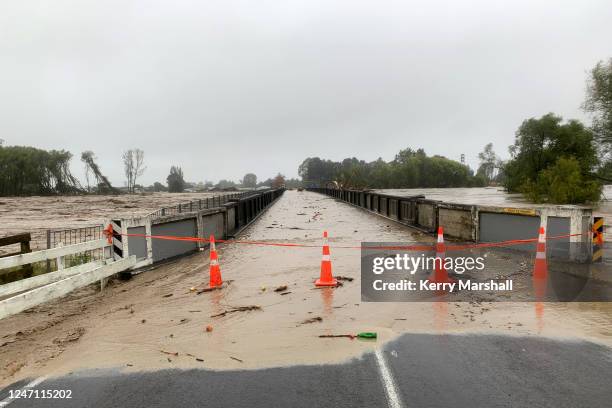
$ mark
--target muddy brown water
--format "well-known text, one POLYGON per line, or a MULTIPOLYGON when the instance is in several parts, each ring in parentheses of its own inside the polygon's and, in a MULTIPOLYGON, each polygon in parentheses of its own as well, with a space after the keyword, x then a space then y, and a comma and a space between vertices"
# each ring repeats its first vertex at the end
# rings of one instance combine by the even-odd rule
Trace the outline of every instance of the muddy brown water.
POLYGON ((339 362, 358 356, 403 333, 491 333, 515 336, 547 336, 570 340, 588 340, 612 346, 612 306, 607 303, 491 303, 484 302, 394 303, 364 303, 360 301, 360 251, 350 249, 332 249, 333 274, 355 278, 338 288, 315 289, 313 283, 320 271, 322 231, 329 231, 331 245, 351 245, 366 241, 413 242, 431 241, 431 237, 322 195, 306 192, 287 191, 266 213, 240 236, 241 240, 313 244, 315 248, 299 248, 229 244, 218 247, 223 279, 233 281, 226 289, 198 295, 189 289, 208 282, 208 252, 200 252, 167 264, 158 265, 126 282, 115 281, 103 292, 92 286, 55 301, 0 321, 0 370, 3 385, 28 376, 61 374, 96 367, 122 367, 127 371, 186 368, 236 369, 339 362), (380 336, 376 342, 342 338, 322 339, 318 335, 355 333, 374 330, 380 336), (218 317, 211 317, 234 307, 260 305, 261 310, 231 313, 218 317), (282 295, 273 289, 286 284, 288 294, 282 295))
MULTIPOLYGON (((29 232, 32 236, 32 250, 46 249, 46 230, 51 229, 68 229, 100 225, 106 220, 114 218, 127 218, 145 215, 158 209, 209 197, 221 193, 168 193, 161 192, 154 193, 127 195, 53 196, 9 197, 0 197, 0 237, 21 233, 29 232)), ((0 248, 0 253, 18 251, 18 246, 12 248, 4 247, 0 248)))

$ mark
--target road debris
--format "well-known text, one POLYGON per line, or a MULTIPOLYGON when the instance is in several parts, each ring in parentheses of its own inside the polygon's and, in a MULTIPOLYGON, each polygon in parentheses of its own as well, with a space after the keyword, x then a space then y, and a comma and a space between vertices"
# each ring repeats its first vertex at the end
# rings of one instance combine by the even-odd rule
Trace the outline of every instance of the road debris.
POLYGON ((320 335, 317 337, 322 338, 350 338, 352 339, 356 336, 349 334, 341 334, 337 335, 320 335))
POLYGON ((207 287, 199 289, 196 292, 197 295, 201 295, 200 294, 223 289, 227 287, 226 283, 224 281, 224 283, 218 286, 211 287, 207 287))
POLYGON ((208 325, 205 327, 205 331, 207 332, 211 332, 213 331, 213 327, 212 325, 208 325))
POLYGON ((177 357, 179 356, 179 353, 177 352, 172 352, 163 350, 159 350, 161 353, 174 356, 177 357))
POLYGON ((69 331, 67 335, 62 338, 57 338, 53 340, 53 343, 58 344, 63 344, 78 341, 85 332, 85 328, 81 327, 77 327, 76 329, 69 331))
POLYGON ((243 360, 240 359, 232 356, 229 356, 229 358, 239 362, 242 363, 243 363, 243 360))
POLYGON ((204 359, 201 358, 189 353, 185 353, 185 355, 193 358, 197 361, 200 362, 204 362, 204 359))
POLYGON ((336 288, 344 286, 344 285, 341 281, 336 278, 337 282, 336 281, 336 285, 330 286, 317 286, 311 289, 314 290, 324 289, 331 288, 336 288))
POLYGON ((355 335, 351 334, 320 335, 317 337, 322 338, 348 338, 352 339, 356 338, 365 339, 377 339, 377 333, 375 332, 361 332, 355 335))
POLYGON ((336 280, 341 281, 346 281, 351 282, 355 279, 351 277, 341 276, 335 276, 336 280))
POLYGON ((111 310, 101 314, 100 316, 105 316, 109 314, 115 313, 115 312, 123 310, 128 310, 129 308, 130 313, 134 313, 133 308, 134 304, 129 304, 124 306, 112 309, 111 310))
POLYGON ((0 347, 3 347, 9 344, 16 342, 16 340, 10 340, 5 342, 1 344, 0 343, 0 347))
POLYGON ((256 305, 253 305, 249 306, 245 306, 235 307, 231 309, 226 310, 223 312, 213 315, 209 316, 213 318, 216 317, 221 317, 231 313, 248 311, 257 310, 262 310, 261 306, 256 305))
POLYGON ((282 286, 278 286, 275 290, 274 288, 274 292, 283 292, 287 290, 288 288, 288 286, 286 285, 280 285, 282 286))
POLYGON ((312 318, 306 319, 300 323, 300 325, 307 324, 309 324, 317 322, 322 322, 323 320, 323 318, 319 316, 317 316, 312 318))
POLYGON ((162 297, 166 298, 174 296, 173 295, 173 293, 168 293, 170 294, 166 294, 162 296, 162 297))

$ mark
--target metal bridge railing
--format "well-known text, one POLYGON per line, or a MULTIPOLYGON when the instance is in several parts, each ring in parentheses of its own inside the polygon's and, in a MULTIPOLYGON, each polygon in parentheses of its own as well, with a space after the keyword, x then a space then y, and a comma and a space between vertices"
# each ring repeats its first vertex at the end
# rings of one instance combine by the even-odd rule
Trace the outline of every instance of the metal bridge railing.
POLYGON ((205 209, 217 208, 232 200, 244 198, 262 191, 253 190, 238 193, 222 194, 208 197, 168 207, 163 207, 145 216, 154 218, 173 215, 205 209))

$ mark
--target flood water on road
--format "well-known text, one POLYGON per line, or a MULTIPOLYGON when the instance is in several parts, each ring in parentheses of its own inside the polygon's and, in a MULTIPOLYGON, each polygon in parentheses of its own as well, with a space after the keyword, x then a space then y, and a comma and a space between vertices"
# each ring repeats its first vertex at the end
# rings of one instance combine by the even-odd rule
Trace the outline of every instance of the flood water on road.
POLYGON ((6 345, 0 349, 0 358, 7 363, 2 368, 2 382, 10 382, 27 375, 36 376, 47 373, 65 373, 88 368, 119 367, 129 371, 181 368, 237 369, 336 362, 359 356, 404 333, 489 333, 517 336, 549 336, 562 339, 588 340, 612 346, 612 306, 608 303, 492 303, 488 302, 388 303, 361 303, 360 278, 360 250, 333 247, 359 245, 364 241, 415 242, 434 241, 431 237, 350 205, 316 193, 288 191, 238 239, 274 243, 300 243, 314 246, 305 248, 228 243, 218 248, 223 279, 233 281, 226 289, 198 295, 189 289, 208 282, 208 252, 202 252, 162 265, 138 275, 128 282, 115 282, 102 293, 91 287, 62 299, 0 321, 0 336, 6 345), (313 284, 320 272, 322 232, 329 231, 334 276, 352 277, 339 288, 316 289, 313 284), (359 333, 365 331, 378 332, 378 341, 363 341, 340 338, 324 339, 320 335, 359 333), (236 307, 259 305, 261 310, 238 312, 212 317, 236 307), (273 289, 286 285, 287 289, 279 293, 273 289))

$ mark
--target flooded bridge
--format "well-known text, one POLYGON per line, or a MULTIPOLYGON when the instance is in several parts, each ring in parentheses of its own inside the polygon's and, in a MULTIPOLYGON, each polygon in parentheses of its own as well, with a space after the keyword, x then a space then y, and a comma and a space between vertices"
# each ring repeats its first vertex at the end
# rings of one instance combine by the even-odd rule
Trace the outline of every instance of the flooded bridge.
POLYGON ((7 389, 18 389, 37 379, 32 388, 72 388, 76 406, 87 401, 98 406, 112 406, 112 400, 129 407, 146 400, 165 405, 181 400, 187 406, 207 403, 237 406, 248 404, 307 406, 373 405, 378 406, 447 406, 460 388, 475 406, 500 406, 520 398, 527 405, 550 406, 604 406, 611 396, 606 382, 612 374, 608 358, 612 344, 611 303, 558 303, 471 301, 369 303, 361 301, 360 248, 361 242, 435 243, 427 228, 414 229, 394 220, 318 192, 279 191, 225 202, 218 208, 184 208, 140 218, 114 221, 115 241, 110 249, 113 257, 135 256, 137 265, 131 280, 112 279, 101 292, 94 284, 0 320, 2 381, 7 386, 0 398, 19 408, 30 401, 8 399, 7 389), (228 284, 221 290, 199 291, 208 284, 209 257, 207 240, 175 241, 154 238, 162 236, 206 237, 211 234, 229 239, 217 246, 222 277, 228 284), (320 273, 322 232, 328 231, 334 277, 341 277, 342 287, 316 288, 313 283, 320 273), (376 341, 321 337, 365 332, 377 332, 376 341), (530 390, 538 389, 538 401, 529 400, 530 390), (298 396, 306 393, 312 398, 307 401, 298 396), (316 392, 323 386, 326 398, 316 392), (260 393, 263 386, 271 392, 260 393))

